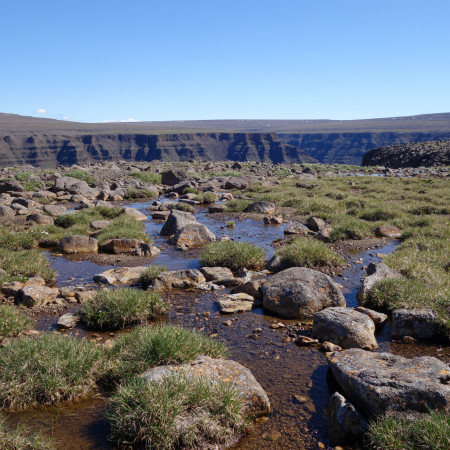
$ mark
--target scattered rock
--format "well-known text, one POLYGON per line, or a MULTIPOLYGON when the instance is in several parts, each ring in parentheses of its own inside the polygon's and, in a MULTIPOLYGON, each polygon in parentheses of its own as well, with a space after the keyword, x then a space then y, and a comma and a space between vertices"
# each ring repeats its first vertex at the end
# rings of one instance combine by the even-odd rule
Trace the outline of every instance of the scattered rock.
POLYGON ((65 207, 61 205, 45 205, 43 209, 45 213, 46 213, 52 217, 57 217, 61 215, 63 215, 67 213, 67 211, 65 207))
POLYGON ((30 308, 34 306, 41 306, 46 305, 55 301, 59 293, 58 289, 40 285, 38 284, 26 284, 18 293, 19 302, 25 306, 30 308))
POLYGON ((166 185, 173 186, 179 183, 187 178, 187 173, 186 169, 182 168, 176 168, 162 172, 162 181, 161 179, 162 184, 166 185))
POLYGON ((323 341, 331 342, 345 348, 363 348, 368 350, 372 350, 378 347, 378 345, 374 334, 375 330, 375 325, 370 317, 351 308, 339 307, 329 307, 313 315, 313 336, 323 341))
POLYGON ((63 238, 60 242, 59 247, 60 251, 67 254, 80 253, 96 253, 98 250, 98 242, 95 238, 79 235, 70 235, 63 238))
POLYGON ((123 209, 123 214, 126 214, 136 219, 137 220, 142 221, 147 220, 147 216, 136 209, 134 208, 126 207, 124 208, 123 209))
POLYGON ((105 228, 109 226, 111 222, 107 220, 99 220, 95 221, 92 221, 89 226, 95 230, 100 230, 105 228))
POLYGON ((40 225, 53 225, 55 220, 51 217, 47 215, 36 213, 27 216, 26 221, 29 222, 33 222, 40 225))
POLYGON ((392 337, 395 339, 400 339, 406 336, 418 339, 429 339, 435 337, 438 332, 438 323, 436 314, 430 309, 413 309, 409 310, 405 309, 398 309, 393 311, 392 316, 392 337))
POLYGON ((200 270, 204 276, 207 281, 217 281, 223 279, 229 278, 233 278, 233 273, 229 268, 223 267, 202 267, 200 270))
POLYGON ((283 223, 283 217, 279 216, 274 216, 270 217, 265 217, 264 216, 263 221, 265 224, 269 224, 278 225, 283 223))
POLYGON ((216 240, 215 236, 205 225, 198 223, 190 223, 186 225, 174 236, 173 241, 177 246, 188 248, 202 247, 208 243, 216 240))
POLYGON ((196 218, 191 214, 187 212, 175 210, 172 210, 169 215, 167 219, 160 232, 161 235, 166 236, 170 236, 180 232, 183 227, 191 223, 197 223, 196 218))
POLYGON ((325 221, 318 217, 314 216, 309 218, 308 217, 307 223, 308 227, 312 230, 315 231, 319 231, 327 227, 327 225, 325 221))
POLYGON ((253 213, 268 214, 272 214, 274 213, 276 209, 276 205, 273 203, 263 201, 259 201, 249 205, 245 208, 244 212, 253 213))
POLYGON ((184 289, 196 288, 200 284, 204 283, 206 280, 202 273, 198 270, 190 269, 185 270, 171 271, 161 273, 154 282, 153 286, 155 290, 161 290, 184 289))
POLYGON ((394 226, 386 225, 383 226, 377 227, 375 230, 375 234, 378 236, 392 238, 400 238, 404 231, 394 226))
POLYGON ((138 282, 141 274, 148 267, 142 266, 136 267, 122 267, 114 269, 111 269, 96 275, 93 278, 94 281, 99 283, 117 286, 121 285, 125 285, 134 284, 138 282))
POLYGON ((367 268, 367 275, 363 281, 362 285, 357 294, 357 297, 360 303, 364 304, 367 292, 371 289, 376 282, 388 279, 397 278, 402 277, 397 273, 389 268, 382 262, 379 262, 375 264, 371 262, 367 268))
POLYGON ((366 308, 362 306, 359 306, 355 308, 355 310, 361 313, 365 314, 370 317, 375 324, 376 326, 380 326, 384 324, 388 318, 387 314, 382 313, 366 308))
POLYGON ((225 295, 217 300, 216 301, 218 308, 221 313, 235 313, 240 312, 251 311, 254 302, 254 298, 248 294, 242 293, 235 294, 229 294, 225 295))
POLYGON ((298 346, 305 346, 305 347, 314 345, 319 344, 319 343, 318 339, 314 339, 307 336, 300 335, 296 338, 295 343, 298 346))
POLYGON ((141 245, 146 243, 144 241, 136 239, 107 239, 101 246, 100 244, 99 251, 103 252, 115 254, 133 254, 141 245))
POLYGON ((77 324, 79 320, 79 317, 75 314, 71 313, 67 313, 60 317, 57 323, 57 328, 62 329, 69 329, 74 328, 77 324))
POLYGON ((15 214, 14 210, 8 206, 4 205, 0 205, 0 217, 13 217, 15 214))
POLYGON ((301 235, 306 236, 311 233, 310 232, 309 228, 308 228, 304 225, 300 223, 289 222, 286 226, 284 230, 284 234, 291 235, 301 235))
POLYGON ((342 347, 339 346, 330 342, 325 341, 325 342, 322 343, 321 348, 323 351, 328 352, 342 351, 342 347))

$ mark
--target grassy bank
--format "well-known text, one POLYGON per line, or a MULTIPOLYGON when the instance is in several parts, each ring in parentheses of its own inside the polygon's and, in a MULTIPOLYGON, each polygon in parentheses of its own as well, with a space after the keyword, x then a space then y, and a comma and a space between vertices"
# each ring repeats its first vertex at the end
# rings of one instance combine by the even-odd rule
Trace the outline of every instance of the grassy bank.
POLYGON ((16 307, 12 305, 0 305, 0 339, 6 337, 13 337, 18 335, 29 328, 31 326, 32 322, 25 314, 16 307))
POLYGON ((55 449, 52 442, 44 437, 39 433, 29 433, 24 426, 20 425, 16 427, 8 427, 4 420, 0 415, 0 448, 4 450, 51 450, 55 449))

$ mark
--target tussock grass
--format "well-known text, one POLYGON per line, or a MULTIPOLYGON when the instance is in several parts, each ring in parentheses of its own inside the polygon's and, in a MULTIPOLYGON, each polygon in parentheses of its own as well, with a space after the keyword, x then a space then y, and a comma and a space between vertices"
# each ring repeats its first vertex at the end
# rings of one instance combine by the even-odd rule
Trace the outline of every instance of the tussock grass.
POLYGON ((143 172, 134 172, 130 175, 133 177, 140 180, 144 183, 149 184, 161 184, 161 180, 162 178, 161 174, 154 173, 147 171, 143 172))
POLYGON ((166 266, 160 265, 152 265, 148 267, 141 273, 139 280, 140 283, 143 289, 146 289, 153 284, 157 277, 162 273, 167 271, 168 270, 166 266))
POLYGON ((39 404, 46 405, 83 396, 94 388, 96 379, 104 369, 104 363, 102 348, 94 344, 55 333, 49 333, 36 338, 24 337, 19 337, 7 346, 0 349, 0 366, 8 370, 0 370, 0 407, 20 409, 39 404))
POLYGON ((96 236, 99 242, 102 243, 109 239, 117 238, 142 240, 147 243, 151 243, 152 239, 145 233, 143 223, 125 214, 122 214, 111 221, 111 224, 107 227, 101 230, 96 236))
POLYGON ((93 184, 96 181, 93 175, 88 171, 86 171, 78 169, 73 169, 75 170, 70 171, 65 174, 66 176, 78 179, 84 181, 89 184, 93 184))
POLYGON ((0 224, 0 248, 14 251, 26 249, 30 249, 37 246, 37 244, 32 234, 28 232, 15 232, 8 228, 0 224))
POLYGON ((98 291, 93 297, 82 304, 79 313, 81 319, 87 327, 97 330, 114 330, 137 324, 143 324, 148 320, 161 315, 167 310, 167 305, 157 293, 150 292, 129 288, 118 288, 116 289, 106 289, 98 291))
POLYGON ((234 199, 229 201, 226 203, 225 211, 228 212, 242 212, 254 201, 250 200, 238 199, 234 199))
POLYGON ((150 190, 146 189, 132 188, 127 190, 125 197, 127 199, 133 200, 134 199, 153 199, 157 197, 157 192, 150 190))
POLYGON ((120 387, 111 400, 107 415, 111 425, 111 440, 121 446, 139 446, 158 449, 193 448, 203 448, 208 445, 217 444, 224 444, 232 437, 246 428, 243 399, 233 388, 223 383, 212 383, 205 380, 192 380, 178 375, 165 377, 161 383, 149 382, 143 379, 136 379, 120 387))
POLYGON ((26 281, 31 277, 38 275, 45 279, 47 282, 53 280, 56 275, 56 271, 49 267, 49 263, 41 251, 35 249, 29 250, 12 251, 4 248, 0 248, 0 256, 1 268, 5 270, 6 274, 0 274, 0 284, 6 281, 26 281))
POLYGON ((212 204, 216 202, 217 198, 216 194, 215 194, 212 192, 202 192, 204 193, 200 193, 193 199, 196 201, 198 201, 202 203, 203 204, 212 204))
POLYGON ((0 305, 0 338, 5 337, 11 337, 16 336, 30 327, 32 322, 25 314, 16 307, 11 305, 0 305))
POLYGON ((304 238, 298 238, 278 249, 276 254, 281 257, 284 266, 289 267, 303 267, 314 268, 332 266, 337 266, 342 264, 346 261, 331 249, 326 246, 323 242, 314 239, 304 238))
POLYGON ((255 270, 259 270, 263 267, 265 257, 264 250, 254 245, 245 242, 223 241, 219 241, 215 242, 212 242, 206 245, 200 257, 200 263, 204 266, 214 266, 227 267, 233 270, 237 270, 241 268, 245 268, 255 270))
POLYGON ((450 416, 444 412, 430 412, 410 421, 407 421, 400 417, 391 417, 383 416, 369 425, 367 440, 367 447, 374 449, 392 449, 417 450, 421 449, 434 450, 445 450, 450 448, 450 416))
POLYGON ((194 206, 187 203, 182 202, 178 202, 174 204, 173 204, 171 209, 173 209, 191 213, 194 213, 195 211, 195 210, 194 206))
POLYGON ((54 222, 56 226, 64 228, 69 228, 76 225, 88 225, 90 222, 98 220, 111 220, 117 218, 123 212, 121 207, 98 206, 96 207, 86 208, 56 217, 54 222))
POLYGON ((55 449, 52 442, 44 437, 39 433, 31 433, 26 430, 24 426, 20 425, 12 429, 7 426, 4 419, 0 416, 0 448, 4 450, 51 450, 55 449))
POLYGON ((159 365, 183 363, 196 359, 201 355, 216 357, 222 357, 226 355, 227 351, 224 344, 196 331, 176 326, 164 325, 155 325, 143 327, 137 327, 129 333, 122 335, 116 339, 113 346, 107 353, 110 360, 115 362, 106 377, 106 383, 113 384, 132 378, 148 369, 159 365))

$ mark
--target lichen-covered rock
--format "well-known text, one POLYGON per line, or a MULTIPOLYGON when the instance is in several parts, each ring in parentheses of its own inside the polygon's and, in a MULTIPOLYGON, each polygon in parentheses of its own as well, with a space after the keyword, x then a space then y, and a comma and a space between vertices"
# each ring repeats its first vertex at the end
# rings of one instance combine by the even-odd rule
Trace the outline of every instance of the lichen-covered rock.
POLYGON ((226 294, 216 300, 216 304, 218 308, 221 313, 235 313, 240 312, 251 311, 254 303, 254 298, 248 294, 242 293, 237 293, 235 294, 226 294))
POLYGON ((340 394, 336 392, 331 395, 324 409, 324 414, 330 425, 330 435, 333 441, 341 443, 348 440, 353 441, 362 437, 367 427, 367 422, 356 410, 354 406, 350 403, 340 394))
POLYGON ((400 277, 400 275, 391 269, 386 266, 382 261, 377 263, 370 263, 367 269, 367 275, 364 279, 360 289, 357 294, 358 299, 363 305, 365 301, 366 295, 374 285, 376 283, 383 280, 391 279, 400 277))
POLYGON ((430 309, 413 309, 409 310, 405 309, 398 309, 393 311, 392 316, 392 337, 395 339, 399 339, 408 336, 418 339, 429 339, 435 337, 438 332, 438 323, 436 314, 430 309))
POLYGON ((185 226, 191 223, 197 223, 196 218, 191 214, 187 212, 175 210, 172 210, 167 219, 160 232, 161 235, 166 236, 170 236, 175 234, 179 232, 185 226))
POLYGON ((267 395, 255 378, 249 369, 234 361, 230 360, 215 359, 208 357, 204 357, 186 364, 178 365, 166 365, 150 369, 140 376, 151 382, 161 382, 163 378, 171 374, 181 374, 194 379, 204 379, 214 382, 220 381, 232 385, 245 401, 245 409, 251 414, 257 416, 267 415, 270 411, 270 403, 267 395))
POLYGON ((98 250, 98 242, 95 238, 79 235, 70 235, 65 237, 60 241, 59 248, 61 252, 69 254, 78 253, 96 253, 98 250))
POLYGON ((262 285, 263 303, 264 309, 287 318, 301 318, 315 313, 325 308, 332 306, 346 306, 346 301, 338 285, 332 281, 330 277, 320 272, 306 268, 294 267, 282 271, 267 279, 262 285))
POLYGON ((144 266, 139 266, 137 267, 122 267, 114 269, 111 269, 96 275, 93 278, 94 281, 99 283, 117 286, 122 285, 126 285, 138 283, 141 273, 148 268, 144 266))
POLYGON ((133 254, 137 248, 138 249, 140 245, 145 244, 145 242, 141 240, 135 239, 108 239, 99 247, 100 251, 108 253, 117 254, 133 254))
POLYGON ((369 350, 374 350, 378 345, 374 334, 375 330, 375 325, 370 317, 351 308, 339 307, 329 307, 313 315, 313 336, 321 340, 330 342, 345 348, 363 348, 369 350))
POLYGON ((357 349, 350 349, 345 351, 333 353, 328 361, 332 372, 346 398, 361 412, 367 417, 371 418, 389 413, 416 412, 424 412, 440 409, 450 413, 450 369, 444 362, 432 357, 406 358, 388 353, 375 353, 357 349))
POLYGON ((245 208, 244 212, 254 213, 267 214, 272 214, 274 213, 276 209, 276 205, 274 203, 262 201, 258 201, 249 205, 245 208))
POLYGON ((189 223, 182 228, 173 238, 173 242, 178 246, 184 248, 190 248, 201 247, 207 244, 216 240, 215 236, 205 225, 198 223, 189 223))
POLYGON ((46 305, 53 302, 57 297, 59 293, 58 289, 40 285, 38 284, 27 284, 18 292, 19 302, 27 307, 40 306, 46 305))
POLYGON ((233 273, 229 268, 225 267, 202 267, 200 270, 205 277, 207 281, 216 281, 227 278, 233 278, 233 273))
POLYGON ((183 270, 164 272, 159 275, 155 281, 153 285, 155 290, 161 290, 184 289, 196 288, 200 284, 204 283, 206 280, 202 273, 198 270, 190 269, 186 269, 188 270, 183 270))
POLYGON ((384 324, 388 318, 386 314, 379 312, 360 306, 359 306, 355 308, 355 310, 361 313, 365 314, 370 317, 375 324, 376 326, 380 326, 384 324))

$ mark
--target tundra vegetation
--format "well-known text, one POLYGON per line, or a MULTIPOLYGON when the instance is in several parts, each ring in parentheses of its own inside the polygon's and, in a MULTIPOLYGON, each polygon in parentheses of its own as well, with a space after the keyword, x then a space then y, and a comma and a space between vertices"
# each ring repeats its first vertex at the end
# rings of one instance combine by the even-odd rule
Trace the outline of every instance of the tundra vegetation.
POLYGON ((22 424, 15 427, 8 426, 4 418, 0 416, 0 447, 5 450, 51 450, 55 449, 53 443, 39 433, 29 433, 22 424))
POLYGON ((0 305, 0 340, 5 337, 10 337, 17 336, 21 333, 26 330, 31 326, 32 322, 21 310, 12 305, 0 305))
POLYGON ((153 284, 157 277, 162 273, 167 271, 168 270, 166 266, 160 265, 150 265, 142 272, 140 276, 139 281, 143 289, 146 289, 153 284))

